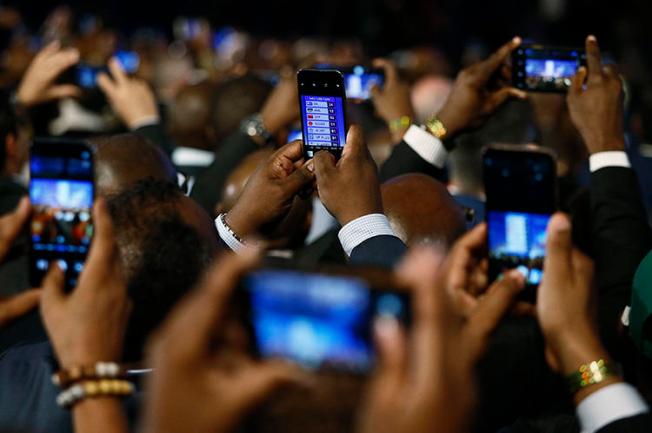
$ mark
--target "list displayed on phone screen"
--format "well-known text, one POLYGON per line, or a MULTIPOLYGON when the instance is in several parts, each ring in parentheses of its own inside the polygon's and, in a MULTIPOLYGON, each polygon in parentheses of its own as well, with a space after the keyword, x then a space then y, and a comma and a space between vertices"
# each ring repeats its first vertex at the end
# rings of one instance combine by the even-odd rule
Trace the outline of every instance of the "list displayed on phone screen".
POLYGON ((306 151, 310 158, 318 151, 323 150, 341 150, 344 146, 346 140, 345 131, 345 123, 343 105, 343 101, 341 97, 331 96, 311 96, 301 95, 301 102, 303 113, 303 127, 306 151))

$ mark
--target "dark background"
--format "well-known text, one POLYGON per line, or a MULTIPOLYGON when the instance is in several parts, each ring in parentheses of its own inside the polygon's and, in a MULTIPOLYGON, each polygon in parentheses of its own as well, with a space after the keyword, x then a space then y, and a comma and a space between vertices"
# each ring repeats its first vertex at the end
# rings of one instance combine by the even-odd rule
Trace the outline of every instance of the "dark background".
MULTIPOLYGON (((132 0, 99 0, 85 1, 73 0, 65 2, 78 12, 100 13, 107 23, 128 32, 138 27, 153 26, 169 33, 174 17, 181 14, 207 16, 214 25, 236 25, 254 34, 281 37, 316 35, 332 37, 359 37, 371 55, 382 54, 393 49, 418 44, 433 44, 453 56, 468 43, 479 39, 492 48, 516 34, 542 42, 564 45, 580 45, 588 33, 595 33, 603 45, 621 55, 628 44, 639 46, 648 52, 652 38, 649 21, 652 16, 652 3, 648 0, 416 0, 264 0, 180 0, 176 2, 139 2, 132 0), (541 11, 543 1, 560 1, 565 4, 563 16, 553 19, 546 18, 541 11)), ((63 3, 51 1, 20 0, 4 2, 21 10, 30 25, 37 27, 53 7, 63 3)))

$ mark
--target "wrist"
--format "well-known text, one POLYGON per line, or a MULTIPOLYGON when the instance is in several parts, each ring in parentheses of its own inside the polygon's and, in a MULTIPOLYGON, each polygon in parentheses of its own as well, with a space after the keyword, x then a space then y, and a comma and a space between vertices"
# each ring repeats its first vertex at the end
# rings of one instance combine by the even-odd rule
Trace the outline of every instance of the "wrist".
POLYGON ((464 127, 455 114, 450 112, 450 111, 445 105, 435 117, 439 120, 446 131, 445 135, 442 137, 437 137, 443 140, 444 139, 449 139, 459 134, 464 128, 464 127))
POLYGON ((587 143, 588 150, 590 155, 593 155, 597 153, 612 151, 625 151, 625 145, 624 138, 616 138, 609 140, 602 140, 588 139, 584 141, 587 143))
POLYGON ((609 355, 600 342, 594 335, 584 337, 576 334, 571 338, 561 339, 555 346, 562 349, 557 351, 560 364, 561 374, 565 376, 576 372, 581 365, 600 359, 609 359, 609 355))
POLYGON ((224 222, 236 235, 242 239, 256 232, 262 223, 257 223, 254 218, 252 218, 251 214, 240 210, 236 204, 233 208, 224 215, 224 222))

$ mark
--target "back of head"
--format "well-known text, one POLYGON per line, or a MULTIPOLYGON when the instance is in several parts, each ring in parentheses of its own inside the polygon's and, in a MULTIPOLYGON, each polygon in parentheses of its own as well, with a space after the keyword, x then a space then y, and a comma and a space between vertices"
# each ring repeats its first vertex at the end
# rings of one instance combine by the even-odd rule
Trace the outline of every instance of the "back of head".
POLYGON ((212 115, 211 111, 213 92, 214 87, 212 83, 206 81, 193 85, 189 85, 180 90, 170 108, 170 134, 179 145, 206 150, 212 150, 214 143, 214 134, 212 128, 212 115))
POLYGON ((186 209, 192 202, 182 194, 175 184, 159 180, 145 179, 138 182, 130 188, 106 199, 114 223, 116 239, 123 263, 123 271, 128 282, 129 293, 134 305, 126 338, 125 359, 129 361, 138 360, 147 337, 162 321, 172 307, 195 283, 213 255, 215 235, 207 238, 204 228, 207 223, 186 209))
POLYGON ((217 140, 222 139, 238 129, 241 121, 248 116, 260 111, 265 101, 272 90, 272 86, 265 81, 252 75, 246 75, 241 77, 231 79, 220 84, 216 89, 213 96, 212 121, 217 140))
POLYGON ((446 248, 450 247, 466 230, 466 225, 464 213, 462 209, 449 194, 444 185, 431 177, 420 174, 406 174, 389 180, 382 184, 381 189, 384 210, 395 233, 409 246, 424 243, 432 244, 446 248))
POLYGON ((450 155, 449 162, 451 182, 460 193, 475 196, 482 196, 484 192, 484 186, 482 176, 482 150, 486 145, 499 143, 504 144, 526 144, 538 141, 538 132, 534 123, 534 114, 529 102, 525 101, 512 100, 507 102, 492 115, 480 129, 463 134, 457 139, 456 148, 450 155))
POLYGON ((138 181, 147 178, 176 183, 176 171, 172 163, 164 152, 150 142, 138 135, 129 133, 91 139, 90 143, 95 147, 95 169, 96 187, 98 195, 107 195, 116 194, 126 190, 135 185, 138 181))

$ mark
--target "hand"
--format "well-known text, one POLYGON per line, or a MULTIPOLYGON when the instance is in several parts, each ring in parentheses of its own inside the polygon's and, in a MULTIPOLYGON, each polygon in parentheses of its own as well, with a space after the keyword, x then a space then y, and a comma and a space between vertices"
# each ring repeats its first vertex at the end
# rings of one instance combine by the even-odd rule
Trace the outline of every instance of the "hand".
MULTIPOLYGON (((376 67, 383 68, 385 73, 385 82, 382 88, 374 85, 371 90, 372 101, 377 114, 381 118, 388 124, 395 120, 405 116, 413 120, 415 116, 410 97, 410 89, 407 83, 400 80, 395 65, 390 61, 383 59, 377 59, 372 63, 376 67)), ((407 128, 400 131, 392 132, 393 138, 395 142, 399 142, 407 128)))
POLYGON ((504 87, 492 91, 487 88, 490 81, 504 64, 514 49, 520 45, 521 39, 516 37, 502 47, 486 60, 471 66, 461 71, 457 77, 447 101, 437 116, 447 130, 447 137, 452 137, 465 130, 478 127, 501 105, 510 97, 526 99, 527 93, 512 87, 504 87))
POLYGON ((14 211, 4 216, 0 217, 0 263, 4 259, 11 248, 14 241, 27 221, 31 213, 31 208, 29 199, 27 197, 23 197, 14 211))
POLYGON ((174 310, 151 345, 149 365, 155 370, 147 384, 147 395, 142 430, 147 433, 206 432, 223 433, 231 431, 246 412, 281 386, 303 380, 302 375, 296 369, 281 361, 267 361, 259 363, 244 359, 234 364, 224 361, 223 348, 215 345, 224 330, 230 298, 234 288, 242 275, 257 261, 258 253, 254 250, 247 250, 244 255, 225 255, 207 273, 199 287, 174 310))
POLYGON ((0 330, 9 323, 25 314, 36 307, 39 303, 41 295, 41 290, 36 289, 32 289, 5 299, 0 299, 0 330))
POLYGON ((253 234, 265 224, 283 216, 289 211, 298 192, 306 185, 313 181, 314 175, 313 162, 304 163, 301 141, 295 141, 284 146, 275 153, 251 175, 242 193, 233 207, 227 214, 227 224, 241 237, 253 234))
POLYGON ((568 92, 567 101, 571 118, 581 135, 588 149, 590 154, 606 151, 624 151, 624 139, 623 124, 624 112, 622 97, 622 83, 617 73, 609 66, 602 67, 600 50, 595 36, 589 36, 586 41, 586 48, 588 71, 586 67, 580 67, 572 81, 572 85, 568 92))
POLYGON ((41 313, 48 333, 61 367, 65 368, 92 365, 98 362, 120 362, 122 354, 124 335, 131 306, 121 268, 120 256, 115 241, 112 223, 104 202, 101 198, 94 205, 93 213, 95 233, 85 267, 80 276, 78 286, 69 294, 64 293, 64 274, 57 264, 52 265, 43 282, 43 291, 41 303, 41 313))
POLYGON ((457 312, 446 286, 446 275, 441 274, 440 260, 431 250, 423 249, 411 252, 399 268, 398 277, 412 291, 413 315, 412 325, 407 342, 394 319, 380 319, 375 325, 379 364, 361 415, 359 433, 425 433, 433 431, 433 425, 439 433, 460 433, 468 428, 475 397, 474 371, 492 333, 523 287, 523 283, 509 277, 495 283, 479 301, 472 315, 465 320, 457 312))
POLYGON ((351 126, 348 132, 347 139, 340 160, 336 161, 334 156, 325 150, 317 153, 314 159, 316 180, 319 196, 323 204, 338 221, 343 226, 358 218, 369 214, 382 213, 382 205, 377 168, 364 141, 361 128, 357 126, 351 126))
POLYGON ((104 73, 99 74, 98 79, 98 85, 105 94, 112 108, 129 129, 135 129, 144 121, 158 121, 159 115, 155 96, 153 92, 146 82, 140 79, 129 77, 125 72, 117 59, 113 58, 109 62, 109 70, 113 79, 104 73))
POLYGON ((546 343, 546 358, 552 369, 565 375, 575 372, 581 364, 609 357, 600 342, 594 317, 592 282, 593 274, 593 265, 590 259, 572 247, 571 224, 569 218, 561 213, 553 215, 548 225, 546 251, 542 283, 538 289, 536 309, 538 318, 546 343))
POLYGON ((78 50, 73 48, 61 49, 59 42, 55 41, 49 44, 38 53, 28 68, 19 86, 16 94, 18 102, 27 108, 53 100, 78 96, 82 93, 76 85, 58 85, 54 82, 64 71, 78 62, 80 57, 78 50))
POLYGON ((281 71, 281 79, 267 99, 260 113, 265 128, 273 135, 277 134, 281 129, 299 119, 298 89, 295 76, 290 69, 281 71))

